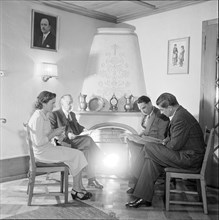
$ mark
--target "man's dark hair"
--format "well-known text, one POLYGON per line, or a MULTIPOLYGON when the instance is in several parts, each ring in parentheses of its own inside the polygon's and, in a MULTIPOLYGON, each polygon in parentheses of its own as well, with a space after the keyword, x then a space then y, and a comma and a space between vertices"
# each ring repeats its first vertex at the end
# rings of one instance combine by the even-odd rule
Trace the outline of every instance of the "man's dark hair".
POLYGON ((51 24, 50 19, 46 16, 45 16, 41 18, 40 23, 42 20, 43 19, 47 19, 48 21, 48 23, 51 27, 51 24))
POLYGON ((162 94, 158 97, 156 101, 156 105, 160 106, 164 108, 167 108, 169 106, 174 106, 179 104, 175 96, 169 93, 164 93, 162 94))
POLYGON ((146 104, 150 102, 151 102, 150 98, 146 96, 142 96, 138 98, 137 103, 146 103, 146 104))

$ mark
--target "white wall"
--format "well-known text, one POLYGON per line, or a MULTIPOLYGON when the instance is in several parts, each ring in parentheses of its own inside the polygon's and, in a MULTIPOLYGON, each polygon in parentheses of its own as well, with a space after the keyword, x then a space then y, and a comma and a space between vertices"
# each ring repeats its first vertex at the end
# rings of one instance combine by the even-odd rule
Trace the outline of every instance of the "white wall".
POLYGON ((32 106, 35 101, 38 94, 43 90, 51 91, 57 93, 57 101, 63 94, 68 93, 72 94, 75 101, 75 106, 77 106, 77 98, 81 90, 83 79, 91 44, 93 39, 93 35, 98 27, 110 27, 115 25, 113 24, 81 16, 45 6, 28 1, 0 1, 0 18, 1 32, 0 47, 1 53, 0 70, 5 70, 6 76, 1 79, 1 117, 6 118, 8 123, 1 125, 1 147, 0 158, 3 159, 26 155, 27 151, 24 138, 23 123, 27 121, 32 111, 32 106), (57 16, 59 16, 58 45, 58 52, 53 52, 30 48, 31 34, 31 11, 32 9, 57 16), (43 82, 39 76, 39 67, 41 62, 46 62, 57 63, 60 76, 58 80, 54 79, 49 80, 47 83, 43 82))
POLYGON ((218 18, 217 10, 218 8, 216 0, 211 1, 162 13, 134 20, 127 23, 136 27, 136 32, 138 36, 139 40, 146 86, 147 91, 146 92, 155 104, 157 97, 164 92, 169 92, 175 94, 179 102, 193 114, 197 119, 199 112, 200 90, 201 56, 202 38, 202 21, 218 18), (190 49, 189 70, 189 74, 167 75, 168 40, 180 38, 184 38, 185 37, 190 37, 190 49))

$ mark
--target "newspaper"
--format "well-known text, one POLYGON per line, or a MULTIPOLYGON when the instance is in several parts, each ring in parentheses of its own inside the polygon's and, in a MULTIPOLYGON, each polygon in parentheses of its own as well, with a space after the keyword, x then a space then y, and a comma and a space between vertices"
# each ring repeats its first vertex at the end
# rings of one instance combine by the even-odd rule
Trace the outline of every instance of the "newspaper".
POLYGON ((143 138, 139 136, 140 135, 126 133, 126 134, 121 135, 120 137, 124 137, 130 140, 131 141, 133 141, 140 144, 146 144, 148 142, 157 143, 161 144, 163 140, 149 136, 144 136, 143 138))

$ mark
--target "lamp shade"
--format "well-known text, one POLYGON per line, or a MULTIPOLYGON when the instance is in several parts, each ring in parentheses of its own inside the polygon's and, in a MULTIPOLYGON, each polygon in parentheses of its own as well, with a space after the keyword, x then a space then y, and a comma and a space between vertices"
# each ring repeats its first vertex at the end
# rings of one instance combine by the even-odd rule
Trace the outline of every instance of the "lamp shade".
POLYGON ((46 63, 42 63, 42 76, 58 77, 58 73, 57 66, 56 64, 46 63))

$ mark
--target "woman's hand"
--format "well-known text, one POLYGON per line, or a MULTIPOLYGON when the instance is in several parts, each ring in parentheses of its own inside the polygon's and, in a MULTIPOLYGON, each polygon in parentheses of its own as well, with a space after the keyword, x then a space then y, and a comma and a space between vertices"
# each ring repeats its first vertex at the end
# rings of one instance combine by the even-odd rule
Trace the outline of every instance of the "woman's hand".
POLYGON ((65 126, 62 126, 64 127, 60 127, 52 130, 50 132, 47 136, 49 140, 53 139, 55 137, 59 136, 63 134, 64 136, 65 132, 65 126))
POLYGON ((64 134, 65 130, 65 126, 61 127, 60 127, 53 130, 54 137, 55 136, 59 136, 64 134))
POLYGON ((58 138, 58 142, 62 143, 61 142, 66 138, 66 136, 64 132, 62 133, 60 134, 62 135, 56 136, 58 138))

